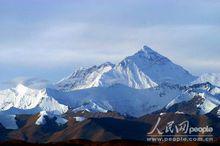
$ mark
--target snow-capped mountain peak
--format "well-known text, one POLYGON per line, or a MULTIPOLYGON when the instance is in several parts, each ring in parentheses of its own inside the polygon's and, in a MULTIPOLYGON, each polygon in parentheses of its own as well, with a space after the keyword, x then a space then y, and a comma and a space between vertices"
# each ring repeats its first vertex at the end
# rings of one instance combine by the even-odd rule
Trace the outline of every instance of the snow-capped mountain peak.
POLYGON ((114 65, 108 62, 100 65, 91 67, 86 69, 81 69, 76 71, 70 76, 62 80, 56 84, 57 89, 61 90, 68 91, 83 89, 94 87, 98 87, 102 86, 106 87, 111 86, 115 84, 122 84, 132 88, 141 89, 151 88, 163 83, 168 82, 176 84, 188 84, 196 78, 183 68, 180 66, 175 64, 167 58, 161 55, 149 47, 145 45, 143 48, 133 55, 126 58, 120 62, 118 64, 114 65))
POLYGON ((96 65, 89 68, 86 68, 80 69, 76 71, 71 75, 68 77, 63 79, 56 84, 57 89, 60 89, 65 91, 74 90, 84 89, 94 87, 98 87, 100 84, 100 79, 104 73, 105 73, 111 70, 114 66, 112 63, 108 62, 102 64, 98 66, 96 66, 96 65))
POLYGON ((25 94, 28 90, 32 90, 31 89, 27 87, 22 84, 18 84, 15 89, 19 94, 25 94))
POLYGON ((142 55, 151 61, 153 62, 151 63, 163 63, 167 61, 171 61, 169 59, 163 56, 149 47, 148 46, 144 46, 143 49, 142 49, 135 54, 134 56, 136 57, 140 56, 138 57, 144 57, 140 55, 142 55))
POLYGON ((40 90, 36 89, 32 89, 25 86, 21 84, 18 84, 17 87, 11 89, 0 91, 0 111, 6 111, 15 110, 15 112, 25 112, 25 110, 30 110, 27 112, 32 112, 34 113, 39 112, 42 110, 56 114, 60 114, 65 113, 68 109, 68 107, 64 105, 61 104, 53 98, 48 95, 46 91, 46 89, 40 90))
POLYGON ((135 63, 138 68, 153 81, 158 84, 160 84, 164 82, 168 82, 176 84, 187 84, 194 80, 195 80, 196 77, 192 75, 182 67, 174 63, 166 57, 158 53, 152 49, 146 46, 144 46, 143 49, 142 49, 133 55, 126 58, 123 60, 129 60, 135 63))
POLYGON ((142 49, 143 51, 148 52, 156 52, 149 47, 150 46, 145 45, 144 45, 142 49))
POLYGON ((148 60, 148 63, 149 61, 152 65, 155 64, 164 64, 168 62, 172 62, 169 59, 164 56, 163 56, 149 47, 145 45, 144 47, 143 45, 143 48, 133 55, 128 57, 127 58, 127 59, 136 60, 136 59, 138 60, 140 59, 144 61, 144 60, 148 60))
MULTIPOLYGON (((109 113, 108 111, 116 112, 125 115, 129 115, 137 117, 164 109, 168 112, 173 111, 178 114, 188 113, 196 111, 199 111, 199 114, 206 114, 210 112, 214 109, 220 107, 220 88, 215 84, 219 83, 220 79, 218 74, 207 74, 200 77, 198 79, 187 71, 182 67, 174 63, 166 57, 160 54, 147 46, 144 46, 143 48, 133 55, 127 57, 115 65, 109 62, 104 63, 100 65, 87 68, 81 68, 75 71, 69 76, 56 83, 54 88, 37 89, 28 87, 23 83, 18 85, 14 88, 0 91, 0 122, 5 128, 12 129, 20 128, 16 124, 16 115, 23 114, 33 115, 39 113, 35 123, 37 125, 42 125, 46 124, 48 119, 56 119, 56 124, 65 124, 69 118, 65 119, 69 112, 76 114, 81 111, 96 112, 109 113), (189 85, 195 80, 200 84, 189 85), (193 110, 188 110, 190 108, 193 110)), ((74 117, 77 121, 84 121, 85 117, 74 117)))

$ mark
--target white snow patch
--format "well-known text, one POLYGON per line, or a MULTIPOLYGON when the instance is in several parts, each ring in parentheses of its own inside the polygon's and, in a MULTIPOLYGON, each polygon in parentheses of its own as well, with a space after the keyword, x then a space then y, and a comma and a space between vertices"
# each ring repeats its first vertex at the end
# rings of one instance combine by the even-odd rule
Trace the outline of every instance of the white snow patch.
POLYGON ((67 119, 61 117, 57 117, 56 122, 57 124, 62 125, 66 124, 68 121, 67 119))
POLYGON ((48 115, 46 111, 41 111, 36 122, 34 123, 37 125, 44 125, 46 123, 45 116, 49 116, 48 115))
POLYGON ((36 122, 34 123, 37 125, 42 125, 46 124, 45 116, 48 116, 48 118, 52 118, 56 117, 56 120, 55 120, 58 125, 62 125, 67 123, 68 120, 64 118, 63 118, 59 115, 55 115, 51 113, 47 113, 46 111, 41 111, 38 116, 38 118, 36 122))
POLYGON ((201 110, 200 112, 202 113, 200 114, 205 114, 210 112, 215 108, 218 106, 219 105, 217 105, 211 101, 207 99, 205 99, 203 103, 203 104, 197 106, 202 109, 201 110))
POLYGON ((176 111, 175 114, 184 114, 184 112, 176 111))
POLYGON ((99 112, 106 113, 109 111, 105 109, 100 106, 91 100, 87 103, 85 103, 79 107, 72 110, 74 112, 82 111, 93 112, 99 112))
POLYGON ((87 119, 84 117, 74 117, 77 122, 81 122, 87 119))
POLYGON ((217 115, 220 119, 220 107, 217 111, 217 115))

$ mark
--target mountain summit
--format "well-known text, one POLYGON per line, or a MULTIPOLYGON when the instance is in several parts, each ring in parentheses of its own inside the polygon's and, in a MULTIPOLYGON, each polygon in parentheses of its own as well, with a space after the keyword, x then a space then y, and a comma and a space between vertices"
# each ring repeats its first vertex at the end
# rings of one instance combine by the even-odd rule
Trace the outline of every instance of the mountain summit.
POLYGON ((155 51, 153 50, 149 47, 145 45, 141 50, 136 53, 137 54, 141 56, 142 55, 144 56, 153 62, 155 61, 155 63, 162 63, 166 61, 170 61, 169 59, 161 55, 155 51), (161 62, 156 62, 159 61, 161 62))
POLYGON ((170 60, 167 57, 163 56, 150 48, 146 46, 144 46, 143 49, 142 49, 133 55, 126 58, 125 59, 125 60, 129 60, 136 64, 137 67, 146 75, 152 80, 158 84, 164 83, 165 82, 169 82, 175 84, 187 84, 196 79, 196 77, 192 75, 186 70, 182 67, 174 63, 170 60))
POLYGON ((114 66, 115 65, 109 62, 107 62, 102 64, 98 66, 96 66, 96 65, 89 68, 82 68, 76 71, 72 74, 66 78, 63 79, 56 84, 57 89, 66 90, 64 91, 75 90, 84 89, 93 87, 97 87, 101 85, 100 80, 103 74, 111 70, 114 66))
POLYGON ((80 89, 84 89, 94 87, 104 86, 105 87, 111 86, 116 84, 120 84, 125 85, 132 88, 140 89, 144 89, 154 87, 165 82, 168 82, 174 84, 187 84, 193 81, 196 77, 192 75, 182 67, 173 63, 172 61, 158 53, 149 47, 145 45, 143 48, 133 55, 126 58, 120 62, 118 64, 114 65, 110 63, 105 63, 99 66, 94 66, 90 68, 82 69, 76 71, 70 76, 58 82, 56 86, 62 90, 68 91, 80 89))

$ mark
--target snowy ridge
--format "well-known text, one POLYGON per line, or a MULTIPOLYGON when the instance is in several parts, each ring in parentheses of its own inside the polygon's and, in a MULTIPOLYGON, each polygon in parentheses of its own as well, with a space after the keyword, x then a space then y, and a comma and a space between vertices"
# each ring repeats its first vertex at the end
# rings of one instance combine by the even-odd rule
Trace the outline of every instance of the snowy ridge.
POLYGON ((195 99, 197 99, 194 101, 197 101, 197 109, 199 110, 200 114, 206 114, 212 111, 212 110, 220 105, 220 96, 219 92, 218 92, 220 88, 214 86, 209 83, 203 83, 199 84, 196 84, 189 87, 187 89, 183 94, 179 95, 166 105, 166 109, 168 109, 175 104, 180 103, 185 101, 189 101, 195 99))
POLYGON ((74 118, 77 122, 81 122, 87 119, 84 117, 74 117, 74 118))
POLYGON ((90 68, 86 69, 81 69, 75 72, 70 76, 60 81, 56 84, 57 89, 65 91, 71 91, 80 89, 84 89, 94 87, 108 87, 117 84, 121 84, 132 88, 139 89, 145 89, 155 87, 159 84, 161 84, 165 82, 169 82, 175 84, 187 84, 195 80, 197 78, 192 75, 187 71, 180 66, 175 64, 165 57, 154 51, 150 47, 145 46, 139 51, 131 56, 127 57, 119 63, 115 65, 108 63, 103 64, 99 66, 94 66, 90 68))
POLYGON ((122 84, 132 88, 139 89, 143 89, 148 88, 155 87, 158 85, 153 81, 138 68, 135 63, 130 60, 124 60, 113 68, 112 70, 103 75, 103 76, 100 81, 102 86, 106 86, 107 87, 116 84, 122 84))
POLYGON ((114 65, 111 63, 107 62, 107 63, 102 64, 99 66, 94 66, 90 68, 87 69, 85 68, 80 69, 76 71, 71 75, 68 77, 63 79, 56 84, 57 89, 60 89, 66 91, 76 90, 89 88, 93 87, 97 87, 100 85, 100 81, 99 81, 103 74, 107 72, 112 69, 114 65))
POLYGON ((16 115, 23 114, 27 114, 32 115, 40 112, 40 116, 36 123, 38 125, 43 124, 45 120, 44 121, 44 116, 46 115, 55 116, 57 117, 58 123, 60 123, 65 120, 61 119, 60 119, 59 115, 63 114, 68 111, 68 107, 62 104, 61 104, 53 98, 47 95, 46 89, 41 90, 33 89, 27 87, 21 84, 18 84, 16 88, 0 91, 0 122, 5 128, 10 129, 17 129, 18 127, 16 123, 16 118, 15 120, 16 115))
MULTIPOLYGON (((69 92, 58 91, 53 89, 47 90, 48 94, 61 103, 73 109, 85 109, 93 107, 93 101, 97 105, 94 111, 100 111, 100 107, 105 110, 111 111, 115 111, 122 114, 132 115, 137 117, 158 110, 162 108, 166 105, 175 97, 182 93, 182 91, 179 87, 175 85, 165 86, 165 85, 147 89, 137 89, 126 86, 119 84, 108 87, 99 87, 87 89, 80 90, 76 90, 69 92), (92 101, 86 106, 87 101, 92 101)), ((94 110, 94 108, 91 109, 94 110)))
POLYGON ((196 80, 191 83, 193 84, 204 83, 208 82, 212 84, 220 87, 220 73, 206 73, 204 74, 203 74, 196 79, 196 80))
POLYGON ((50 113, 48 113, 45 111, 41 111, 38 116, 38 118, 35 123, 37 125, 42 125, 46 124, 46 118, 45 120, 46 117, 50 118, 54 118, 55 117, 56 118, 56 122, 58 125, 62 125, 67 123, 67 120, 63 118, 59 115, 54 115, 50 113))
MULTIPOLYGON (((207 86, 206 90, 202 89, 204 90, 198 89, 200 90, 196 90, 197 93, 196 94, 200 96, 202 99, 203 97, 203 102, 200 104, 198 104, 198 108, 200 108, 200 114, 205 114, 210 112, 215 108, 220 105, 220 98, 217 97, 220 97, 215 95, 219 95, 218 93, 216 94, 213 90, 213 85, 212 85, 208 83, 207 83, 206 87, 207 86)), ((214 90, 216 90, 216 88, 220 89, 217 87, 215 87, 214 90)), ((195 91, 194 89, 193 92, 195 92, 195 91)), ((203 86, 205 85, 203 84, 202 84, 203 86)))
POLYGON ((29 112, 33 112, 32 114, 39 112, 42 110, 56 114, 61 114, 65 113, 68 109, 68 107, 59 103, 53 98, 47 95, 45 88, 44 90, 31 89, 21 84, 19 84, 16 88, 0 91, 0 111, 5 111, 7 110, 12 112, 12 111, 20 113, 23 111, 24 112, 26 112, 26 110, 29 112))
POLYGON ((144 46, 143 49, 142 49, 135 54, 124 59, 126 60, 130 60, 134 62, 141 71, 145 74, 152 80, 156 83, 159 84, 166 82, 172 83, 175 84, 180 84, 184 85, 187 84, 196 79, 196 77, 190 74, 190 73, 180 66, 175 64, 167 58, 161 55, 147 46, 144 46))
POLYGON ((74 112, 82 111, 93 112, 100 112, 105 113, 109 111, 101 107, 91 100, 90 101, 86 102, 82 105, 79 107, 72 110, 74 112))

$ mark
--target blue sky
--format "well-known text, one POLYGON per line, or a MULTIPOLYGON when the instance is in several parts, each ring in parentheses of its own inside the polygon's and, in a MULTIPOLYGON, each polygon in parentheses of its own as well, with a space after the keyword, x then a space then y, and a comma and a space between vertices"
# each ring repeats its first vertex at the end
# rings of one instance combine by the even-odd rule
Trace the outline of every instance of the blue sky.
POLYGON ((81 66, 86 67, 108 61, 116 63, 125 57, 134 53, 146 44, 162 54, 168 57, 176 63, 181 65, 196 75, 207 72, 220 72, 220 14, 220 0, 214 0, 132 0, 56 0, 0 0, 0 67, 1 71, 0 76, 0 88, 4 88, 28 78, 39 79, 46 79, 50 81, 57 81, 81 66))

